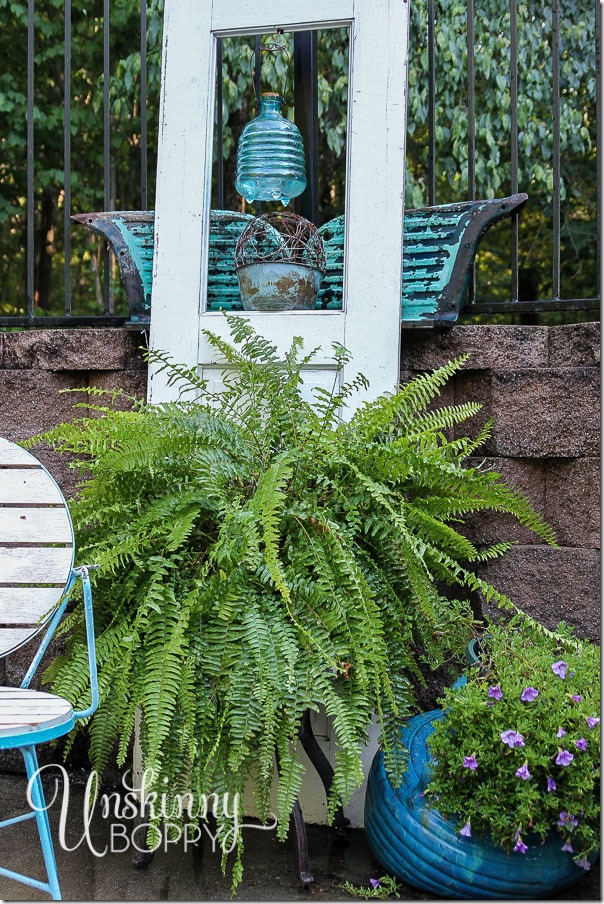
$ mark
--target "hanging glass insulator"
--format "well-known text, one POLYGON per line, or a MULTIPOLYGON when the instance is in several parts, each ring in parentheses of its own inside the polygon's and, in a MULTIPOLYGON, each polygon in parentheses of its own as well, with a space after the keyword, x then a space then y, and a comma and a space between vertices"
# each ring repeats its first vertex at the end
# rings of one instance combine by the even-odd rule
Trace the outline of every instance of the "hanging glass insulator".
POLYGON ((303 142, 299 131, 296 125, 281 115, 280 108, 283 101, 279 94, 268 92, 261 95, 261 113, 244 127, 238 146, 235 189, 249 201, 281 201, 285 207, 292 198, 301 194, 306 186, 305 160, 303 142))

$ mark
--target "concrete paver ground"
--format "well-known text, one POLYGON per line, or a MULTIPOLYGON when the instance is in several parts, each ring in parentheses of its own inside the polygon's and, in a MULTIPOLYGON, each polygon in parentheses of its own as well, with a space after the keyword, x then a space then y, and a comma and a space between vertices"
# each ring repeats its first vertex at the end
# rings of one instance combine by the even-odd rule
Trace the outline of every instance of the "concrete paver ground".
MULTIPOLYGON (((244 876, 235 896, 231 897, 229 880, 221 874, 219 853, 213 853, 209 837, 186 851, 182 843, 160 848, 149 866, 144 869, 134 869, 131 850, 118 852, 131 838, 132 823, 128 823, 128 832, 114 832, 116 850, 95 857, 83 835, 84 788, 81 784, 71 784, 68 814, 64 836, 70 852, 60 847, 60 796, 49 810, 63 898, 69 901, 308 901, 356 900, 340 886, 346 881, 367 887, 371 877, 379 877, 383 872, 369 850, 362 830, 337 831, 328 827, 308 826, 308 836, 310 865, 315 881, 307 890, 302 887, 297 874, 293 839, 283 844, 277 841, 274 832, 244 829, 244 876)), ((0 831, 0 864, 45 879, 35 826, 28 821, 0 831)), ((0 773, 1 819, 23 812, 25 780, 20 774, 0 773)), ((598 863, 572 890, 560 896, 558 900, 602 901, 598 863)), ((4 900, 33 901, 48 897, 24 885, 0 876, 0 898, 4 900)), ((90 826, 90 840, 96 851, 101 853, 110 840, 110 822, 95 809, 90 826)), ((400 886, 399 893, 402 900, 428 901, 435 898, 407 886, 400 886)), ((48 802, 53 798, 54 781, 45 783, 48 802)))

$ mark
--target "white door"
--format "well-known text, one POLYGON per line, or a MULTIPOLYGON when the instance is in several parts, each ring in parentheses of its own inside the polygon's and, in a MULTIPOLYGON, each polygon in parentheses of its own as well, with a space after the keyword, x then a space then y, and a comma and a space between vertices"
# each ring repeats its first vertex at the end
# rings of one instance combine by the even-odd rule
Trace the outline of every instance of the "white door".
MULTIPOLYGON (((168 353, 176 362, 199 369, 205 377, 220 382, 220 364, 202 332, 205 328, 228 339, 225 317, 206 309, 216 53, 217 38, 330 27, 349 28, 349 84, 343 311, 246 313, 259 333, 285 351, 294 336, 302 337, 306 351, 319 347, 323 350, 306 376, 306 386, 332 384, 331 342, 344 345, 353 356, 342 378, 348 382, 359 370, 369 379, 369 390, 355 394, 356 404, 395 388, 399 378, 399 363, 408 40, 408 0, 230 0, 166 0, 156 201, 155 246, 150 347, 168 353)), ((165 374, 149 370, 149 400, 157 402, 173 399, 175 390, 167 385, 165 374)), ((312 820, 324 810, 321 791, 312 790, 310 799, 301 804, 312 820)), ((363 817, 360 797, 350 815, 355 825, 363 817)), ((327 750, 331 746, 326 730, 322 739, 327 750)))

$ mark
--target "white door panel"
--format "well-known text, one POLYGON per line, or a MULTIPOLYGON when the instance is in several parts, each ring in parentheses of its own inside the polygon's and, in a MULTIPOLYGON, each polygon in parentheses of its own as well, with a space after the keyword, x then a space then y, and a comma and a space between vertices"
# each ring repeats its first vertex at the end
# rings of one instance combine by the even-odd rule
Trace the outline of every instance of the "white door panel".
MULTIPOLYGON (((164 37, 157 180, 154 264, 150 348, 166 351, 176 362, 199 369, 215 389, 221 385, 220 363, 203 330, 209 330, 228 339, 226 318, 206 311, 216 48, 217 38, 237 34, 254 34, 301 28, 348 27, 350 49, 343 311, 246 313, 259 333, 285 351, 294 336, 303 338, 305 353, 320 346, 321 350, 306 373, 304 396, 312 398, 312 385, 332 385, 332 341, 344 345, 353 355, 341 378, 348 382, 360 371, 369 379, 369 390, 355 394, 354 404, 393 390, 398 381, 400 329, 409 3, 405 0, 254 0, 165 0, 164 37)), ((320 819, 325 807, 319 781, 312 775, 301 801, 307 820, 320 819)), ((174 399, 177 390, 167 385, 166 375, 150 367, 148 399, 157 403, 174 399)), ((354 825, 362 824, 362 789, 348 812, 354 825)), ((364 754, 368 764, 375 746, 375 728, 371 728, 373 744, 364 754)), ((327 727, 320 743, 332 754, 327 727)))

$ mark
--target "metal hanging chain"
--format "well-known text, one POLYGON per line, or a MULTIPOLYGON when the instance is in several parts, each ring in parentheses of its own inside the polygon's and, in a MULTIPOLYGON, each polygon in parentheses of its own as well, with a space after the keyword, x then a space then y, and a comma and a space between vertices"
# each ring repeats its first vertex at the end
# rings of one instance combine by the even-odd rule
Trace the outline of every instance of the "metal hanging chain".
MULTIPOLYGON (((287 45, 279 43, 276 41, 259 45, 260 55, 260 71, 262 66, 262 52, 274 54, 284 53, 287 58, 287 65, 283 89, 281 96, 285 101, 288 79, 288 75, 290 62, 290 53, 287 45)), ((252 83, 254 90, 255 104, 257 110, 260 106, 260 100, 256 88, 253 65, 256 55, 256 51, 252 51, 249 62, 250 64, 250 74, 252 83)), ((284 34, 283 29, 277 29, 276 32, 277 39, 284 34)), ((258 82, 260 87, 261 72, 258 82)))

